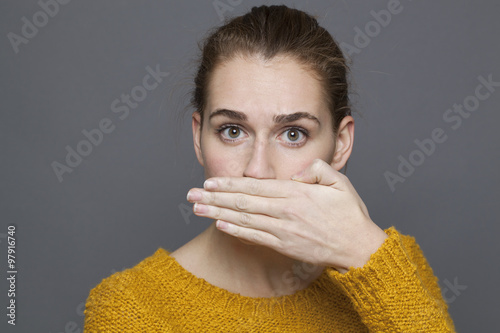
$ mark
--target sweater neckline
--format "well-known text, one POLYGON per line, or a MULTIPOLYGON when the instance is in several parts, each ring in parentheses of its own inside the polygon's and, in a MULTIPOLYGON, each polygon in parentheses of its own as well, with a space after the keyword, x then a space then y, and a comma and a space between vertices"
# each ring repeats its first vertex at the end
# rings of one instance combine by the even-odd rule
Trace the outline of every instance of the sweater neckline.
MULTIPOLYGON (((162 261, 161 265, 168 271, 168 275, 175 281, 176 287, 183 290, 190 297, 197 298, 202 294, 209 296, 210 302, 213 306, 228 310, 248 313, 249 310, 253 313, 260 312, 261 315, 273 313, 275 314, 290 315, 290 308, 284 309, 287 304, 297 312, 301 311, 299 307, 309 308, 314 305, 310 304, 323 296, 326 288, 332 288, 331 279, 327 271, 334 268, 325 267, 320 275, 305 288, 299 290, 292 294, 268 297, 260 297, 244 296, 239 293, 232 292, 212 284, 203 278, 196 276, 181 265, 176 259, 170 255, 171 252, 159 247, 153 256, 162 261), (280 311, 276 312, 277 307, 280 311)), ((163 268, 156 272, 166 272, 163 268)))

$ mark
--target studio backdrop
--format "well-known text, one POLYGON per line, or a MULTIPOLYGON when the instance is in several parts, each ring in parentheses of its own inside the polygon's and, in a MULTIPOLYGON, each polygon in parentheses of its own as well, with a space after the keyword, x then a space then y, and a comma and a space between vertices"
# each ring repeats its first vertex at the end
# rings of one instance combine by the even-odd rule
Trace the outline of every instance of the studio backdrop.
POLYGON ((195 216, 185 196, 190 188, 201 187, 205 177, 194 153, 189 102, 199 49, 197 44, 209 29, 260 4, 285 4, 311 13, 333 35, 352 64, 351 78, 355 128, 354 146, 346 174, 369 209, 371 219, 384 229, 394 225, 401 233, 415 236, 437 277, 458 332, 494 332, 498 331, 500 265, 497 258, 500 251, 499 159, 500 51, 500 2, 391 0, 363 1, 229 1, 147 1, 7 0, 0 2, 0 96, 1 102, 0 271, 1 332, 83 332, 84 306, 90 290, 109 275, 133 266, 162 247, 172 252, 209 226, 210 220, 195 216))

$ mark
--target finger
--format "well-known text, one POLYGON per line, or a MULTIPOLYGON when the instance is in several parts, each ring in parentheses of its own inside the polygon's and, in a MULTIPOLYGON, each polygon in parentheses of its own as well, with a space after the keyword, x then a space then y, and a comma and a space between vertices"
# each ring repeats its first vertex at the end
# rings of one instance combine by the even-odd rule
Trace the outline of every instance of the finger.
POLYGON ((240 212, 229 209, 207 205, 197 203, 192 207, 196 215, 214 219, 217 220, 223 220, 242 227, 265 231, 273 234, 277 234, 278 227, 283 222, 268 216, 257 214, 252 214, 244 212, 240 212))
POLYGON ((228 234, 241 239, 260 245, 266 246, 275 249, 279 248, 280 244, 280 239, 275 236, 264 231, 252 229, 247 228, 236 225, 224 220, 219 220, 217 224, 217 228, 222 231, 228 234))
POLYGON ((265 215, 275 216, 277 213, 277 209, 282 203, 277 200, 284 200, 284 198, 274 198, 254 196, 242 193, 220 192, 212 192, 201 189, 196 189, 196 191, 200 192, 202 197, 199 201, 198 199, 197 202, 213 206, 221 207, 244 212, 253 213, 257 213, 265 215))
POLYGON ((202 199, 196 202, 221 208, 226 208, 234 211, 265 215, 272 217, 282 217, 283 215, 278 208, 285 204, 284 198, 269 198, 249 195, 241 193, 211 192, 202 190, 198 190, 202 195, 202 199))
POLYGON ((293 190, 297 190, 294 183, 288 180, 270 179, 257 179, 249 177, 214 177, 206 180, 204 184, 204 189, 210 191, 222 192, 243 193, 255 196, 281 198, 287 197, 288 193, 293 190), (215 188, 211 188, 207 185, 211 182, 215 182, 217 187, 215 188))
POLYGON ((292 180, 312 184, 316 184, 329 186, 340 189, 345 189, 344 180, 345 176, 333 168, 327 163, 320 159, 314 159, 312 163, 305 169, 300 173, 296 175, 292 176, 292 180))

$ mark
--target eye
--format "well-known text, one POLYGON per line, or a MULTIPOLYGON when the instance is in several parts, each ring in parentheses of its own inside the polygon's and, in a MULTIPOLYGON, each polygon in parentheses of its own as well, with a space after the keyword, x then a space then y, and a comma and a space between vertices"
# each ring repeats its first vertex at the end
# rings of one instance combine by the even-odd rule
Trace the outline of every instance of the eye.
MULTIPOLYGON (((307 140, 309 136, 309 132, 305 129, 300 127, 289 127, 279 136, 285 136, 285 141, 287 145, 294 147, 302 146, 307 140)), ((229 142, 233 142, 237 141, 243 131, 239 125, 233 124, 224 124, 215 130, 216 134, 220 136, 222 141, 229 142)))
POLYGON ((294 146, 294 147, 303 145, 309 136, 308 131, 302 128, 298 127, 291 127, 284 131, 282 135, 285 135, 286 140, 287 140, 289 145, 294 146))
POLYGON ((226 141, 231 142, 237 141, 239 134, 241 134, 242 130, 238 125, 230 124, 225 124, 217 129, 216 128, 216 133, 222 137, 222 140, 226 141))

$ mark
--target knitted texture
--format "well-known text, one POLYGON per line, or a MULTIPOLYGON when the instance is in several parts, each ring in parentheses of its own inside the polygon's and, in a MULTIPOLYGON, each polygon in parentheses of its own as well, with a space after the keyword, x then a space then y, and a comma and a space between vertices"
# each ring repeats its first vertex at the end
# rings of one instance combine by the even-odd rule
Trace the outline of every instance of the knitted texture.
POLYGON ((449 314, 436 278, 421 250, 413 237, 402 235, 392 227, 385 231, 389 236, 362 268, 352 268, 343 275, 331 267, 325 267, 321 275, 306 288, 289 295, 268 298, 243 296, 215 286, 187 271, 165 249, 161 248, 132 268, 111 275, 91 290, 86 303, 84 332, 337 332, 456 332, 449 314))

